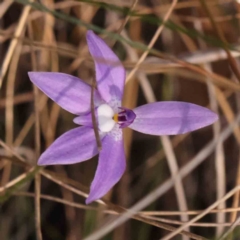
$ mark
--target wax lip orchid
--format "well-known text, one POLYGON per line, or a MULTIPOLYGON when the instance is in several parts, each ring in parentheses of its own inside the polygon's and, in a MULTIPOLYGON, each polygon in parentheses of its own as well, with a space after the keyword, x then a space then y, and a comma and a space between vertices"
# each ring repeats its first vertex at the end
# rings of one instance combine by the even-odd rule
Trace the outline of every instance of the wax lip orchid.
POLYGON ((125 80, 125 71, 121 63, 118 58, 106 44, 105 42, 91 31, 87 31, 87 43, 91 54, 95 62, 97 89, 94 94, 94 104, 100 139, 102 143, 102 150, 99 152, 94 133, 91 112, 91 86, 78 78, 64 73, 40 72, 29 72, 29 76, 32 82, 37 86, 50 98, 66 110, 78 116, 73 121, 77 124, 82 126, 73 129, 65 133, 56 140, 40 157, 37 165, 72 164, 88 160, 99 153, 99 161, 93 182, 92 182, 89 195, 86 201, 87 204, 104 196, 121 178, 125 170, 126 165, 123 142, 122 128, 128 127, 140 132, 153 135, 174 135, 189 132, 210 125, 218 119, 217 115, 208 109, 194 104, 182 102, 157 102, 141 106, 131 110, 121 106, 121 102, 123 95, 125 80))

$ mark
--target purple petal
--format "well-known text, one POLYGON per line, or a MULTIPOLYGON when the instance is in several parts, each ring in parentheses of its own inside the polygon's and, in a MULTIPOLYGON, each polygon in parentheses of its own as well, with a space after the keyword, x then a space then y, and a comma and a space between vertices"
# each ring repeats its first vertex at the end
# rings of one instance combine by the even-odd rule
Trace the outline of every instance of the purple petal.
MULTIPOLYGON (((91 127, 93 127, 92 120, 92 114, 91 112, 89 113, 75 117, 73 120, 74 123, 80 125, 91 127)), ((97 116, 97 111, 95 110, 96 121, 98 121, 97 116)))
POLYGON ((86 205, 104 196, 120 179, 125 171, 126 165, 123 142, 122 137, 121 140, 116 141, 112 135, 106 135, 102 142, 102 150, 100 153, 98 166, 95 175, 94 179, 91 185, 89 197, 86 200, 86 205))
POLYGON ((93 33, 93 31, 87 31, 87 41, 89 50, 91 54, 94 59, 96 72, 96 78, 98 86, 97 87, 100 94, 103 99, 108 103, 114 99, 121 100, 123 95, 125 80, 125 70, 122 65, 118 58, 102 39, 93 33))
POLYGON ((202 128, 211 124, 215 122, 218 118, 217 114, 216 114, 208 109, 194 104, 182 102, 158 102, 144 105, 137 108, 133 110, 136 114, 136 118, 132 124, 128 127, 137 131, 142 132, 147 134, 158 135, 173 135, 186 133, 198 129, 202 128))
MULTIPOLYGON (((91 87, 87 84, 78 78, 67 74, 62 73, 50 72, 29 72, 29 77, 32 82, 39 88, 50 98, 63 108, 68 111, 72 113, 77 115, 88 112, 90 111, 90 107, 91 87)), ((95 96, 95 100, 96 106, 100 100, 100 95, 96 92, 95 96)))
POLYGON ((39 162, 38 160, 38 165, 46 165, 67 164, 72 164, 84 161, 89 159, 98 154, 98 149, 93 129, 88 127, 78 127, 67 132, 62 135, 56 140, 53 143, 40 157, 39 162))

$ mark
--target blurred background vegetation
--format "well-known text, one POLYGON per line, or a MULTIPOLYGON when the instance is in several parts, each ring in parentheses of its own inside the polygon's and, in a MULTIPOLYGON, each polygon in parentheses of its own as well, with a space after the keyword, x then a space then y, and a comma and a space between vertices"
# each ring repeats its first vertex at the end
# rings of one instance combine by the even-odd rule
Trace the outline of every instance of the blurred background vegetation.
POLYGON ((70 0, 56 1, 52 0, 1 0, 0 5, 0 240, 59 240, 102 239, 106 240, 205 239, 240 239, 239 214, 240 157, 239 153, 240 135, 239 121, 240 107, 240 81, 239 46, 240 2, 236 0, 83 0, 76 1, 70 0), (194 103, 208 107, 219 114, 219 121, 213 125, 189 134, 167 137, 148 136, 128 129, 124 131, 125 149, 127 160, 127 170, 121 180, 102 201, 86 206, 84 202, 97 165, 97 158, 86 162, 68 166, 52 166, 44 169, 36 166, 38 157, 59 135, 76 126, 72 121, 74 116, 60 108, 42 93, 34 90, 27 74, 28 71, 54 71, 68 73, 79 77, 89 83, 94 73, 94 65, 87 48, 85 36, 87 29, 92 29, 106 41, 122 61, 128 73, 123 106, 130 108, 154 101, 176 100, 194 103), (104 230, 112 223, 118 223, 119 216, 146 197, 149 199, 148 203, 137 209, 138 213, 100 236, 99 230, 104 230), (184 224, 184 231, 179 234, 176 230, 184 224), (234 129, 231 123, 235 121, 234 129))

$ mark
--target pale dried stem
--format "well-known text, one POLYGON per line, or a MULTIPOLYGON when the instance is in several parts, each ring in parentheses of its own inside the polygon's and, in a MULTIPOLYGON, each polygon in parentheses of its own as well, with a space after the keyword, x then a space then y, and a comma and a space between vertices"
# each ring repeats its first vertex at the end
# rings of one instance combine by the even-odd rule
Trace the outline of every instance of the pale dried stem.
MULTIPOLYGON (((178 168, 177 160, 173 150, 174 146, 173 146, 169 137, 167 136, 161 136, 160 139, 162 143, 163 147, 163 149, 165 153, 169 168, 170 168, 171 176, 173 177, 177 174, 179 169, 178 168)), ((178 205, 180 211, 187 211, 188 207, 187 208, 187 203, 183 185, 181 179, 182 178, 180 178, 176 180, 175 185, 175 190, 177 198, 178 205)), ((139 81, 143 91, 148 103, 157 101, 151 86, 145 74, 138 74, 139 81)), ((181 215, 181 220, 184 221, 188 221, 189 219, 187 214, 185 215, 181 215)), ((185 38, 185 40, 189 42, 192 39, 188 38, 189 39, 185 38)), ((188 239, 185 235, 183 239, 188 239)), ((189 228, 185 230, 189 231, 189 228)))
MULTIPOLYGON (((162 142, 163 146, 171 173, 171 174, 173 178, 178 171, 178 168, 176 159, 171 142, 170 141, 169 137, 165 136, 160 137, 160 138, 162 142)), ((156 98, 155 97, 152 89, 146 77, 143 73, 139 74, 138 75, 139 80, 143 91, 146 99, 147 99, 147 102, 156 102, 156 98)), ((179 207, 180 211, 186 211, 187 209, 187 204, 181 179, 177 179, 175 185, 175 189, 177 197, 179 207)), ((132 60, 136 61, 137 54, 130 48, 126 45, 125 45, 130 55, 131 57, 132 55, 132 60)), ((188 221, 188 216, 186 215, 182 215, 181 217, 182 221, 188 221)), ((124 33, 125 37, 127 37, 125 31, 124 33)), ((186 237, 185 235, 185 239, 187 239, 186 237)))
POLYGON ((0 193, 5 191, 11 187, 15 185, 19 182, 26 178, 27 177, 29 173, 33 172, 35 168, 34 167, 32 168, 28 171, 20 175, 6 184, 4 185, 6 186, 0 187, 0 193))
POLYGON ((223 240, 227 238, 228 236, 229 235, 233 232, 234 228, 240 224, 240 217, 238 217, 233 224, 232 222, 230 227, 220 239, 219 237, 219 240, 223 240))
POLYGON ((173 0, 171 5, 168 10, 163 19, 163 22, 161 26, 159 26, 157 30, 151 40, 147 47, 148 47, 149 50, 144 52, 141 56, 133 69, 128 75, 126 81, 126 83, 131 79, 138 69, 140 65, 145 59, 149 53, 150 50, 153 46, 156 41, 160 35, 164 27, 165 22, 166 23, 175 7, 178 1, 179 0, 173 0))
MULTIPOLYGON (((223 95, 220 91, 219 89, 215 88, 215 90, 217 93, 217 97, 220 102, 218 102, 222 105, 220 105, 226 117, 228 122, 229 122, 234 118, 234 114, 229 105, 226 101, 226 100, 223 95)), ((239 146, 240 142, 240 139, 239 128, 236 128, 233 133, 234 133, 234 135, 239 146)), ((237 207, 238 206, 239 198, 239 192, 236 192, 235 197, 234 195, 233 207, 237 207)), ((238 186, 240 182, 240 171, 238 171, 236 183, 237 187, 238 186)), ((232 213, 231 218, 233 222, 235 219, 236 213, 232 213)), ((239 170, 239 167, 238 168, 239 170)))
MULTIPOLYGON (((80 66, 88 54, 89 54, 87 46, 84 41, 80 41, 75 53, 78 53, 75 55, 77 55, 73 61, 67 69, 67 72, 71 72, 75 71, 80 68, 80 66), (81 57, 82 55, 83 57, 83 58, 81 57)), ((94 16, 98 10, 99 9, 98 7, 94 7, 85 3, 84 3, 79 6, 79 5, 77 6, 81 9, 78 11, 77 12, 77 17, 82 19, 83 21, 87 23, 91 23, 92 19, 92 16, 94 16)), ((81 33, 79 34, 83 34, 86 32, 86 28, 85 28, 79 25, 78 30, 81 33)))
MULTIPOLYGON (((61 185, 65 185, 64 187, 66 187, 70 190, 75 189, 68 186, 66 186, 66 184, 63 184, 62 181, 60 181, 53 178, 55 177, 53 177, 47 173, 43 174, 46 176, 47 174, 49 178, 50 179, 61 185)), ((195 236, 189 233, 183 233, 186 234, 188 236, 192 237, 194 239, 203 239, 198 237, 193 237, 195 236)), ((73 191, 78 194, 79 194, 79 191, 73 191)), ((82 195, 82 193, 80 190, 80 195, 82 195)), ((167 227, 166 229, 170 229, 169 230, 171 229, 167 227)), ((101 200, 98 202, 102 202, 101 200)), ((138 219, 137 216, 136 219, 138 219)))
MULTIPOLYGON (((163 147, 166 157, 171 174, 171 177, 174 178, 177 174, 179 170, 177 161, 170 138, 167 136, 161 136, 160 139, 162 143, 163 147)), ((179 177, 175 179, 175 184, 174 186, 177 198, 178 205, 180 211, 187 211, 188 208, 183 185, 180 177, 179 177)), ((156 98, 155 97, 152 89, 148 80, 144 74, 139 74, 138 77, 147 102, 156 102, 156 98)), ((181 215, 181 220, 183 221, 187 221, 189 220, 188 215, 181 215)), ((185 230, 189 231, 189 228, 185 230)), ((188 239, 185 236, 184 239, 188 239)))
POLYGON ((12 0, 6 0, 0 4, 0 20, 2 18, 5 13, 6 11, 7 13, 7 11, 10 7, 14 1, 12 0))
MULTIPOLYGON (((240 190, 238 193, 237 191, 233 198, 232 208, 236 208, 240 205, 239 204, 240 190)), ((240 184, 240 156, 239 154, 238 161, 237 175, 236 180, 236 186, 239 186, 240 184)), ((236 212, 232 212, 230 216, 230 221, 233 222, 234 222, 237 216, 237 210, 236 212)))
MULTIPOLYGON (((14 146, 18 146, 21 145, 21 144, 29 132, 34 123, 34 114, 32 113, 27 120, 20 132, 16 138, 14 142, 14 146)), ((39 99, 39 103, 38 107, 40 113, 46 104, 48 99, 48 97, 47 96, 43 94, 43 96, 42 94, 39 99)))
POLYGON ((20 155, 11 148, 0 139, 0 146, 2 146, 6 151, 11 153, 12 155, 17 157, 21 162, 26 163, 26 160, 22 157, 20 156, 22 155, 20 155))
MULTIPOLYGON (((216 181, 217 199, 218 200, 220 199, 225 195, 226 191, 226 181, 225 164, 225 160, 223 144, 221 143, 220 143, 216 146, 215 157, 216 181)), ((210 101, 211 108, 214 112, 218 113, 218 108, 216 98, 216 90, 213 85, 209 82, 208 86, 210 101)), ((213 126, 214 132, 214 139, 218 139, 220 133, 221 125, 220 127, 220 122, 216 122, 213 126)), ((216 217, 217 219, 217 223, 221 223, 225 222, 226 216, 223 212, 219 212, 216 217)), ((216 230, 216 236, 220 236, 224 230, 224 226, 219 226, 216 230)), ((223 209, 226 207, 226 203, 222 201, 222 203, 218 205, 218 209, 223 209)))
MULTIPOLYGON (((97 208, 95 207, 87 206, 84 204, 76 203, 71 200, 71 201, 56 197, 48 195, 42 194, 40 196, 41 199, 45 199, 51 201, 59 203, 61 203, 70 207, 73 207, 81 209, 90 210, 96 210, 97 212, 97 208)), ((35 195, 34 193, 18 191, 19 192, 14 193, 14 195, 19 196, 25 196, 34 197, 35 195)), ((116 213, 112 211, 108 211, 112 214, 116 213)))
MULTIPOLYGON (((210 23, 210 21, 208 17, 195 17, 191 16, 183 15, 178 14, 177 16, 181 21, 186 22, 195 22, 197 20, 202 23, 204 24, 206 23, 210 23)), ((213 18, 216 23, 221 23, 234 20, 234 19, 238 19, 240 18, 240 14, 238 13, 234 14, 234 13, 231 14, 227 14, 223 16, 214 16, 214 18, 213 18)))
MULTIPOLYGON (((176 216, 184 214, 192 215, 196 215, 203 212, 205 210, 196 210, 192 211, 188 211, 184 212, 176 211, 142 211, 138 213, 145 216, 176 216)), ((41 194, 41 198, 44 199, 57 202, 62 203, 69 206, 88 210, 94 210, 98 211, 98 208, 89 206, 87 206, 84 204, 75 203, 72 201, 67 200, 48 195, 41 194)), ((229 213, 230 212, 240 211, 240 207, 235 209, 231 208, 219 209, 212 210, 207 214, 213 214, 221 212, 229 213)), ((34 197, 35 195, 34 193, 17 191, 19 192, 14 193, 14 195, 25 196, 29 196, 34 197)), ((109 214, 116 214, 116 212, 112 210, 103 210, 104 213, 109 214)), ((217 223, 216 224, 212 224, 213 227, 214 226, 218 226, 223 224, 217 223)), ((201 223, 198 223, 193 226, 202 226, 201 223)), ((224 224, 228 224, 228 226, 232 224, 233 223, 222 223, 224 224)), ((203 223, 206 224, 210 224, 212 223, 203 223)))
MULTIPOLYGON (((62 181, 59 181, 61 180, 55 178, 48 173, 43 171, 41 171, 41 174, 52 181, 67 189, 72 192, 84 197, 85 198, 89 197, 87 196, 89 195, 79 190, 77 190, 77 189, 66 184, 62 181)), ((99 200, 95 201, 101 204, 105 204, 104 205, 106 204, 101 200, 99 200)))
POLYGON ((36 173, 35 176, 35 223, 37 239, 40 240, 42 240, 41 223, 41 205, 40 201, 41 187, 41 175, 38 173, 36 173))
MULTIPOLYGON (((221 228, 227 227, 232 225, 232 223, 225 222, 219 223, 203 222, 199 223, 193 223, 189 226, 194 227, 201 227, 205 228, 212 227, 210 228, 223 227, 221 228)), ((153 217, 147 217, 145 218, 150 219, 160 222, 167 223, 175 225, 182 225, 186 222, 183 222, 175 220, 163 218, 153 217)), ((239 223, 236 225, 234 226, 240 225, 240 223, 239 223)))
MULTIPOLYGON (((226 182, 225 165, 225 161, 223 143, 220 142, 216 147, 215 156, 216 181, 216 188, 217 195, 216 197, 218 201, 220 199, 225 195, 226 191, 226 182)), ((210 102, 210 106, 212 110, 216 113, 218 113, 218 101, 227 103, 227 101, 223 93, 212 84, 211 81, 208 81, 207 84, 210 102), (218 96, 222 96, 221 98, 217 97, 216 91, 218 91, 218 96)), ((220 122, 218 121, 213 124, 214 135, 214 139, 218 139, 221 129, 220 122)), ((221 223, 225 222, 226 217, 225 213, 219 212, 216 217, 217 223, 221 223)), ((195 20, 194 24, 195 28, 200 32, 203 33, 203 27, 201 22, 195 20)), ((216 230, 216 236, 220 236, 224 230, 223 226, 219 225, 216 230)), ((212 68, 210 64, 206 63, 202 65, 207 71, 212 72, 212 68)), ((198 40, 199 45, 200 45, 203 50, 207 48, 206 42, 198 40)), ((224 209, 226 206, 225 202, 222 202, 222 203, 218 205, 218 209, 224 209)), ((228 108, 230 109, 230 105, 228 108)), ((237 136, 239 135, 234 135, 237 136)))
MULTIPOLYGON (((42 125, 43 129, 46 128, 43 132, 45 138, 46 146, 47 148, 54 141, 54 137, 56 132, 57 123, 60 111, 60 106, 54 103, 52 106, 50 113, 50 115, 48 118, 48 110, 47 108, 43 109, 43 113, 45 113, 46 114, 42 114, 42 125)), ((74 224, 75 211, 67 206, 66 206, 65 210, 65 214, 67 219, 69 231, 69 236, 68 234, 67 239, 76 239, 74 235, 74 229, 73 222, 74 224)), ((48 56, 52 59, 48 61, 51 63, 51 71, 56 72, 58 72, 58 67, 59 61, 58 57, 57 52, 49 52, 48 56)), ((68 200, 73 201, 73 194, 63 188, 61 188, 63 199, 67 199, 68 200)), ((46 42, 52 41, 52 45, 56 47, 56 40, 53 33, 51 29, 48 30, 49 36, 48 34, 49 41, 46 42)), ((55 169, 59 172, 60 172, 64 175, 66 175, 64 168, 60 166, 56 166, 55 169)), ((49 18, 50 16, 49 20, 46 15, 46 22, 50 21, 52 26, 54 25, 54 19, 52 19, 50 15, 49 18)), ((47 25, 45 25, 46 29, 47 25)))
MULTIPOLYGON (((33 99, 33 93, 31 92, 26 92, 28 93, 19 94, 13 97, 13 104, 16 105, 27 102, 31 102, 33 99)), ((0 99, 0 109, 3 108, 5 108, 7 103, 6 104, 7 100, 8 99, 0 99)))
POLYGON ((235 75, 238 80, 239 83, 240 79, 240 73, 237 64, 236 60, 235 60, 231 54, 231 53, 226 45, 228 44, 226 40, 225 36, 223 33, 221 26, 217 24, 216 23, 213 17, 213 13, 212 13, 210 8, 206 0, 200 0, 201 4, 203 8, 207 14, 208 16, 214 31, 215 31, 218 36, 220 39, 224 44, 222 48, 224 49, 227 55, 229 64, 232 71, 235 75))
MULTIPOLYGON (((184 2, 179 2, 176 6, 175 8, 178 9, 183 9, 188 8, 199 7, 201 6, 199 2, 200 1, 194 0, 190 1, 184 2)), ((55 4, 56 8, 67 8, 77 6, 85 4, 81 2, 72 1, 70 0, 67 2, 59 2, 55 4)), ((149 13, 154 13, 153 9, 145 5, 139 4, 138 4, 137 8, 136 8, 139 12, 148 14, 149 13)), ((130 1, 114 0, 114 6, 115 5, 121 7, 131 7, 131 5, 132 5, 130 1)), ((231 2, 233 1, 231 0, 220 0, 216 2, 217 1, 212 0, 208 0, 210 6, 213 6, 221 4, 225 4, 231 2)), ((160 13, 164 13, 168 10, 171 5, 171 4, 166 3, 161 6, 157 6, 155 7, 160 13)), ((112 4, 113 2, 112 0, 96 0, 95 2, 112 4)))
MULTIPOLYGON (((66 184, 62 181, 56 178, 50 174, 43 171, 41 171, 42 175, 63 187, 77 194, 86 198, 88 195, 83 192, 72 187, 66 184)), ((174 231, 175 229, 174 227, 160 223, 149 221, 151 219, 147 219, 139 215, 132 216, 133 219, 139 220, 147 223, 157 227, 165 229, 169 231, 174 231)), ((193 239, 201 240, 205 238, 203 238, 194 234, 184 231, 181 234, 185 236, 191 237, 193 239)), ((120 213, 126 213, 127 210, 117 206, 115 206, 114 209, 116 208, 118 210, 114 210, 120 213)), ((103 205, 106 205, 105 201, 100 200, 95 201, 103 205)))
POLYGON ((49 112, 48 105, 47 105, 42 109, 41 114, 40 122, 41 128, 41 132, 43 136, 44 140, 44 148, 46 148, 50 146, 52 144, 54 137, 53 130, 52 132, 51 126, 49 126, 50 119, 49 118, 49 112))
MULTIPOLYGON (((77 219, 76 220, 77 215, 75 209, 70 207, 72 206, 71 205, 65 204, 65 214, 67 221, 68 234, 66 238, 66 240, 77 240, 79 232, 76 230, 79 228, 75 227, 79 225, 76 223, 77 219)), ((74 194, 70 191, 62 187, 61 186, 62 199, 60 199, 64 202, 74 203, 74 194)), ((62 175, 62 176, 67 177, 67 174, 63 166, 55 166, 56 171, 62 175)), ((84 206, 83 209, 90 209, 92 208, 81 204, 79 205, 84 206)))
MULTIPOLYGON (((6 127, 6 144, 10 147, 14 146, 13 145, 14 124, 14 106, 13 102, 15 85, 16 74, 19 60, 21 52, 22 47, 20 43, 16 46, 15 55, 15 57, 11 60, 10 67, 8 77, 6 93, 6 113, 5 117, 6 127)), ((6 184, 9 181, 11 172, 11 162, 8 162, 5 166, 3 172, 1 184, 2 186, 6 184)))
POLYGON ((31 9, 31 6, 27 5, 24 8, 19 21, 18 25, 14 34, 14 37, 17 37, 12 39, 6 55, 4 59, 0 73, 0 88, 1 90, 2 83, 9 66, 9 64, 13 55, 18 42, 18 39, 21 35, 25 27, 29 13, 31 9))
MULTIPOLYGON (((0 30, 0 36, 4 36, 5 41, 10 38, 14 38, 22 41, 25 45, 23 52, 23 54, 29 53, 31 48, 26 45, 33 45, 36 52, 44 48, 48 49, 49 51, 56 52, 56 51, 60 54, 67 57, 76 58, 80 60, 86 60, 85 56, 87 51, 86 45, 82 46, 81 44, 81 50, 82 54, 79 53, 77 49, 73 46, 69 44, 65 43, 60 43, 55 47, 47 43, 43 43, 38 41, 31 41, 27 38, 19 37, 18 38, 14 37, 12 33, 14 29, 12 24, 7 30, 0 30)), ((178 58, 189 63, 196 64, 200 64, 219 61, 219 60, 223 60, 227 58, 226 52, 222 49, 211 48, 206 50, 199 50, 179 56, 178 58)), ((174 66, 177 64, 171 62, 171 61, 156 57, 152 57, 147 57, 145 61, 139 66, 139 69, 152 69, 151 67, 153 62, 155 66, 155 72, 159 67, 174 66), (150 62, 151 60, 151 64, 146 64, 150 62)), ((240 54, 239 50, 239 45, 236 44, 232 47, 238 50, 235 51, 233 50, 230 51, 233 57, 238 57, 240 54)), ((133 67, 137 64, 133 62, 132 64, 125 63, 124 65, 129 68, 133 67)), ((108 26, 107 30, 111 30, 116 28, 116 24, 108 26)), ((80 64, 76 64, 70 72, 74 71, 80 64)), ((184 39, 189 39, 184 35, 184 39)), ((0 42, 4 42, 3 41, 0 37, 0 42)), ((174 19, 176 22, 176 16, 174 19)))
MULTIPOLYGON (((172 216, 184 214, 192 215, 196 215, 201 213, 205 210, 190 210, 185 212, 175 211, 143 211, 139 213, 146 215, 163 216, 172 216)), ((215 213, 223 212, 227 213, 231 212, 240 211, 240 207, 236 208, 232 208, 218 209, 212 210, 208 213, 214 214, 215 213)))
MULTIPOLYGON (((117 31, 118 34, 122 34, 121 33, 129 20, 130 20, 131 16, 131 14, 127 14, 121 25, 117 31)), ((137 5, 138 1, 139 0, 133 0, 130 7, 129 12, 135 11, 134 10, 137 5)), ((116 41, 112 42, 111 46, 112 46, 116 43, 114 42, 116 41)))
MULTIPOLYGON (((234 229, 235 223, 237 222, 239 218, 237 220, 237 210, 236 212, 232 212, 230 215, 230 222, 234 223, 230 229, 232 232, 234 229)), ((233 207, 234 208, 239 206, 240 191, 236 192, 233 198, 232 208, 233 207)), ((240 184, 240 153, 238 153, 238 164, 237 171, 236 182, 236 186, 239 186, 240 184)), ((237 106, 238 109, 239 107, 239 94, 236 94, 237 106)), ((228 240, 233 239, 233 235, 231 234, 230 233, 228 240)), ((239 148, 240 144, 238 141, 238 146, 239 148)), ((228 232, 228 230, 226 234, 227 236, 228 232)))
MULTIPOLYGON (((162 14, 166 12, 171 6, 172 5, 167 3, 160 6, 156 6, 154 10, 146 5, 138 4, 136 7, 137 12, 141 14, 149 14, 154 13, 157 11, 162 14)), ((62 9, 69 8, 77 6, 81 6, 85 4, 84 2, 72 1, 70 0, 66 2, 59 2, 55 3, 54 8, 57 9, 62 9)), ((191 0, 193 1, 179 2, 175 7, 175 9, 185 9, 190 8, 199 7, 202 5, 196 0, 197 1, 191 0)), ((114 5, 122 7, 131 7, 132 5, 133 4, 129 1, 115 0, 114 1, 114 5)), ((220 4, 224 4, 232 2, 232 0, 221 0, 217 1, 213 0, 208 0, 209 7, 210 6, 215 6, 220 4)), ((97 0, 96 2, 113 4, 112 0, 97 0)), ((42 15, 44 13, 40 12, 39 11, 38 15, 42 15)))
MULTIPOLYGON (((233 90, 234 91, 240 91, 240 86, 235 83, 231 82, 228 81, 228 79, 215 73, 210 73, 201 68, 198 67, 190 64, 181 60, 174 58, 174 57, 163 54, 160 52, 155 50, 154 53, 155 55, 168 61, 169 62, 179 66, 184 67, 187 69, 197 73, 204 77, 208 77, 212 82, 218 86, 228 88, 233 90)), ((217 59, 215 55, 214 57, 215 61, 217 59)), ((74 55, 75 58, 76 54, 76 52, 74 55)), ((225 58, 225 56, 221 56, 224 58, 225 58)), ((202 61, 204 59, 201 59, 201 63, 202 61)))
MULTIPOLYGON (((175 228, 173 227, 162 223, 157 219, 154 221, 152 221, 151 217, 147 217, 139 215, 137 215, 132 218, 139 221, 144 222, 157 227, 165 229, 169 231, 173 231, 175 228)), ((75 203, 71 202, 61 199, 51 196, 45 195, 41 195, 42 198, 45 199, 53 201, 74 207, 79 208, 93 210, 98 211, 98 208, 94 208, 80 204, 75 203)), ((115 215, 119 215, 123 212, 127 210, 117 206, 113 206, 115 210, 105 210, 104 213, 109 214, 115 215)), ((203 240, 203 238, 197 235, 183 231, 182 234, 182 235, 187 236, 193 239, 199 240, 203 240)), ((34 197, 34 193, 18 192, 14 195, 27 196, 34 197)))
MULTIPOLYGON (((60 106, 54 103, 51 110, 50 111, 50 115, 46 124, 45 139, 47 148, 52 142, 53 142, 56 130, 57 122, 60 111, 60 106)), ((44 18, 45 16, 43 42, 45 44, 49 44, 54 48, 52 49, 57 49, 57 45, 54 33, 55 18, 50 14, 45 13, 44 18)), ((50 51, 49 49, 45 49, 47 50, 41 52, 43 58, 42 59, 40 66, 45 69, 46 67, 46 62, 50 66, 50 70, 53 72, 58 72, 59 70, 59 61, 58 52, 56 51, 50 51)), ((54 9, 54 2, 52 0, 48 1, 44 1, 45 6, 52 10, 54 9)))
MULTIPOLYGON (((40 196, 42 200, 43 199, 59 203, 66 205, 70 207, 81 209, 97 211, 99 210, 98 208, 84 205, 85 204, 74 203, 76 202, 66 200, 52 196, 43 194, 40 196)), ((146 212, 139 212, 139 214, 144 216, 146 219, 150 219, 155 220, 161 222, 168 223, 176 225, 182 225, 183 223, 184 222, 162 218, 147 216, 149 215, 144 213, 146 212)), ((224 222, 222 223, 218 223, 200 222, 202 223, 197 223, 191 224, 191 226, 198 227, 211 227, 226 226, 230 226, 233 224, 224 222)), ((34 193, 18 191, 13 195, 20 196, 34 197, 36 195, 34 193)), ((105 214, 118 215, 119 215, 119 213, 115 211, 111 210, 105 210, 101 211, 105 214)), ((234 225, 236 226, 240 224, 240 223, 238 223, 234 225)))
MULTIPOLYGON (((36 234, 37 240, 42 240, 41 223, 41 205, 40 201, 41 189, 41 177, 39 173, 36 173, 35 176, 35 222, 36 234)), ((38 107, 39 101, 39 91, 37 87, 38 86, 33 85, 34 99, 34 107, 35 133, 35 146, 36 160, 39 158, 41 149, 40 140, 40 131, 39 110, 39 105, 38 107)), ((33 50, 33 48, 31 48, 31 55, 32 67, 35 72, 37 69, 37 62, 35 54, 33 50)), ((34 39, 33 31, 32 26, 30 21, 28 25, 28 30, 31 41, 32 40, 34 39)))
POLYGON ((211 205, 204 211, 200 214, 188 222, 184 224, 175 231, 167 235, 166 237, 162 238, 162 240, 167 240, 171 239, 187 227, 191 225, 193 223, 200 219, 210 212, 210 211, 216 207, 221 203, 225 201, 233 195, 238 191, 240 190, 240 186, 238 186, 236 187, 230 191, 222 198, 217 201, 211 205))

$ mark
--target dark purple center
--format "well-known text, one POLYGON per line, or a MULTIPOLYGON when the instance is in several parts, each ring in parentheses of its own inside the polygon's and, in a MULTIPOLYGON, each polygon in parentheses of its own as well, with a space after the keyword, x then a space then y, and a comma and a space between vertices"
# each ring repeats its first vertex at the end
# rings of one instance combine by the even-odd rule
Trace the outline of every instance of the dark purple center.
POLYGON ((120 126, 120 128, 124 128, 128 126, 133 122, 136 117, 136 114, 131 110, 123 107, 119 107, 120 111, 121 110, 118 114, 117 121, 118 119, 118 123, 120 126))

